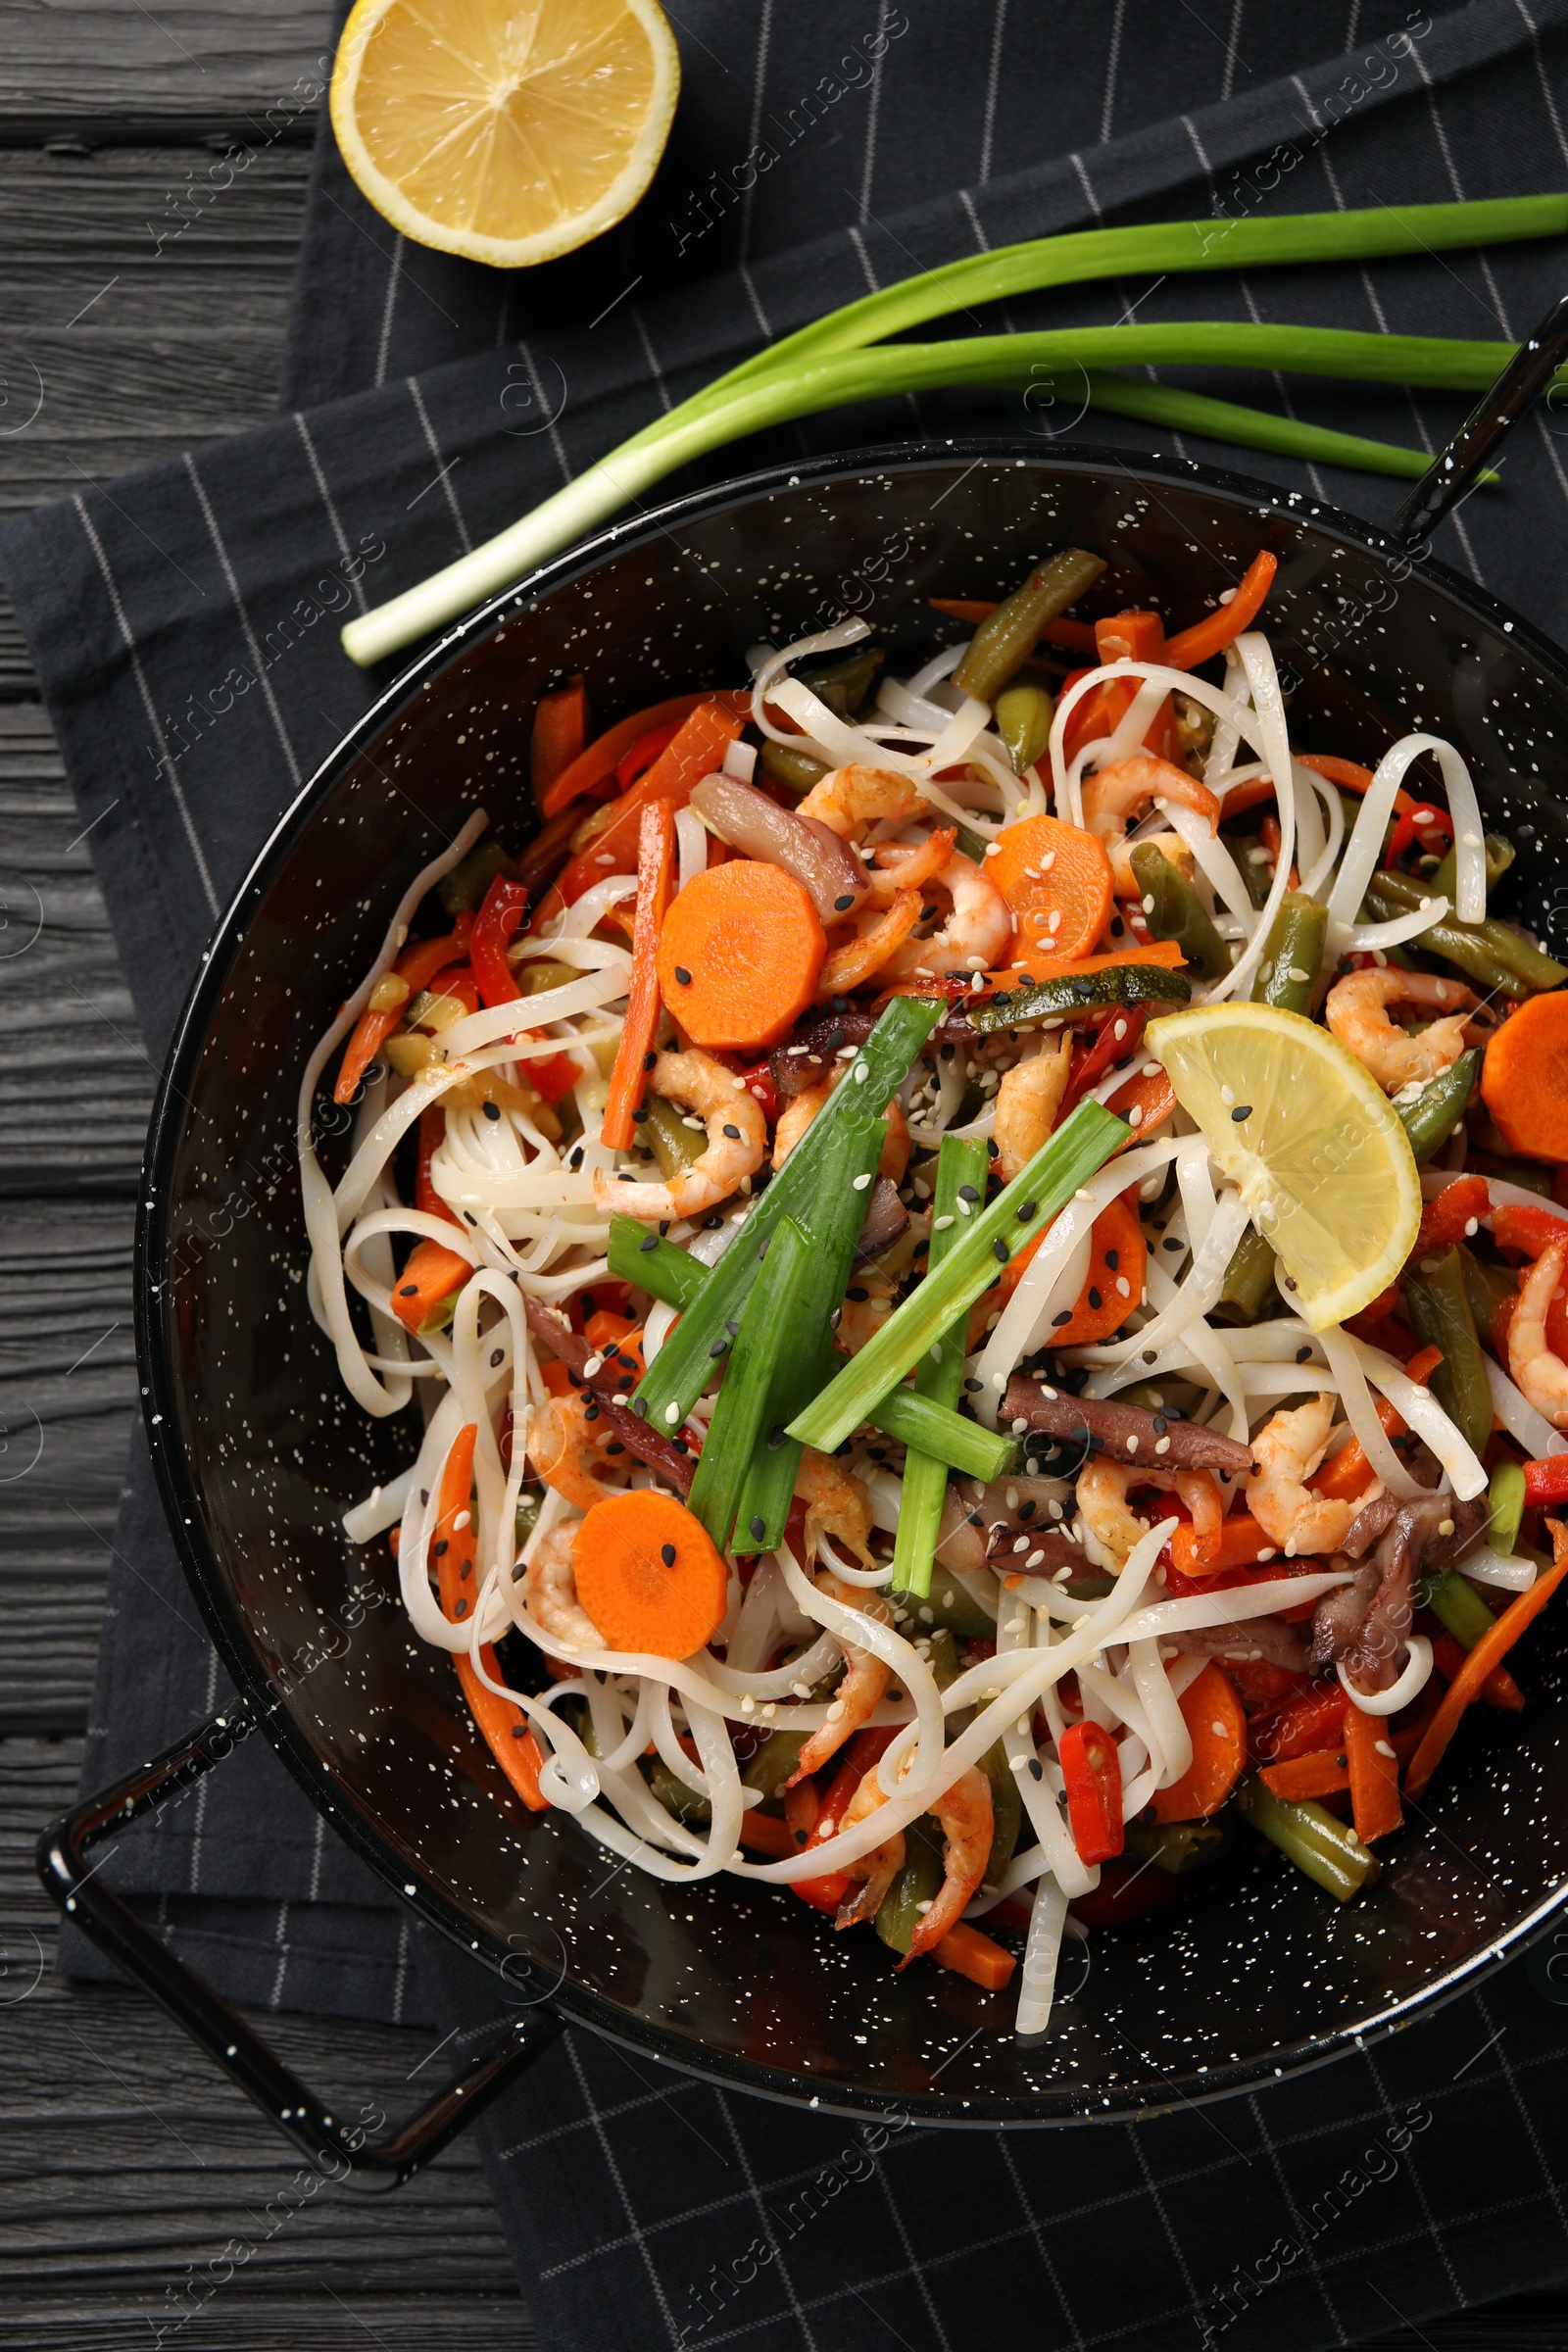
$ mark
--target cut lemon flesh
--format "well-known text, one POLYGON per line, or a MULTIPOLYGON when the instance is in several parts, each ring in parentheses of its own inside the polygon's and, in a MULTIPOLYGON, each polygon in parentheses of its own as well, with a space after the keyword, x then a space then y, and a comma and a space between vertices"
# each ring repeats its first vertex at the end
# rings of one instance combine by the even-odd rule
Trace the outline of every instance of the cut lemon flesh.
POLYGON ((329 95, 333 126, 347 169, 368 201, 405 235, 420 243, 505 268, 531 265, 570 251, 622 220, 645 192, 666 143, 679 87, 679 57, 668 22, 652 0, 357 0, 339 47, 329 95))
POLYGON ((1396 1277, 1415 1243, 1423 1204, 1419 1177, 1404 1128, 1373 1076, 1329 1032, 1298 1014, 1262 1004, 1225 1004, 1181 1011, 1150 1024, 1145 1042, 1166 1070, 1178 1102, 1199 1124, 1212 1155, 1295 1286, 1296 1303, 1310 1328, 1318 1331, 1358 1313, 1396 1277))

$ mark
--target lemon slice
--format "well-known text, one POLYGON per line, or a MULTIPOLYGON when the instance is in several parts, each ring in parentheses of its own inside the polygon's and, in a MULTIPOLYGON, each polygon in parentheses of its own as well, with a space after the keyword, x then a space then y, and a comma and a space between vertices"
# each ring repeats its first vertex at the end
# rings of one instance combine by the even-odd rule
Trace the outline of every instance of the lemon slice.
POLYGON ((1416 1241, 1422 1205, 1419 1176, 1403 1126, 1372 1075, 1326 1030, 1299 1015, 1260 1004, 1227 1004, 1178 1012, 1150 1024, 1145 1042, 1166 1070, 1178 1102, 1197 1122, 1218 1163, 1294 1284, 1299 1310, 1310 1329, 1319 1330, 1356 1314, 1396 1278, 1416 1241))
POLYGON ((571 251, 620 220, 645 193, 667 140, 679 87, 679 56, 668 22, 652 0, 357 0, 339 46, 330 90, 331 121, 347 169, 368 200, 406 236, 419 243, 505 268, 535 264, 571 251))

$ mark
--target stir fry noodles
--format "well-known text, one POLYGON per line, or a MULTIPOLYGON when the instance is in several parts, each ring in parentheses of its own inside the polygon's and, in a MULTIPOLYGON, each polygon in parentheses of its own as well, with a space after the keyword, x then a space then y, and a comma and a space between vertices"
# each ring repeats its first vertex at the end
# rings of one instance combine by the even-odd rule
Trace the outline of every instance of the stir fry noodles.
POLYGON ((409 1430, 407 1467, 346 1515, 356 1544, 389 1540, 414 1631, 450 1654, 472 1719, 524 1806, 565 1811, 611 1852, 670 1883, 731 1874, 875 1932, 901 1970, 921 1955, 1015 2001, 1019 2035, 1047 2030, 1060 1941, 1180 1900, 1206 1867, 1298 1868, 1340 1902, 1365 1888, 1469 1708, 1524 1705, 1504 1657, 1568 1567, 1550 1506, 1568 1498, 1568 972, 1488 900, 1515 852, 1485 829, 1466 762, 1442 739, 1409 732, 1372 767, 1295 741, 1263 616, 1275 561, 1260 553, 1231 595, 1192 613, 1110 611, 1099 556, 1063 549, 998 605, 944 603, 965 633, 900 678, 859 620, 752 655, 751 687, 679 694, 594 736, 580 680, 544 696, 532 725, 533 808, 478 812, 403 895, 376 959, 308 1062, 298 1111, 312 1307, 359 1405, 409 1430), (319 1087, 356 1111, 348 1165, 330 1182, 312 1141, 319 1087))

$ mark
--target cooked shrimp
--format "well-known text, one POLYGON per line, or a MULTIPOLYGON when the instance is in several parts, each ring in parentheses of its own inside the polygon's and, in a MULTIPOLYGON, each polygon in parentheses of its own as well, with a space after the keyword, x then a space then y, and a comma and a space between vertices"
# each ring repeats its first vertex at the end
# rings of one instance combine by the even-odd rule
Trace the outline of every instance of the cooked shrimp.
POLYGON ((1331 987, 1324 1007, 1328 1027, 1391 1095, 1409 1083, 1428 1081, 1451 1067, 1467 1045, 1478 1042, 1476 1031, 1463 1015, 1479 1004, 1476 995, 1460 983, 1425 973, 1406 972, 1390 965, 1350 973, 1331 987), (1397 1004, 1442 1014, 1417 1036, 1409 1036, 1391 1022, 1388 1008, 1397 1004))
POLYGON ((1200 1545, 1217 1542, 1224 1510, 1213 1479, 1204 1471, 1166 1472, 1096 1456, 1088 1462, 1078 1476, 1075 1495, 1085 1525, 1115 1573, 1119 1574, 1130 1552, 1149 1531, 1152 1521, 1133 1512, 1126 1499, 1133 1485, 1176 1493, 1188 1509, 1200 1545))
MULTIPOLYGON (((835 1458, 807 1446, 796 1476, 795 1495, 806 1503, 805 1540, 808 1569, 816 1555, 818 1538, 824 1534, 851 1550, 863 1568, 873 1564, 868 1540, 871 1527, 870 1497, 862 1481, 840 1465, 835 1458)), ((851 1596, 846 1605, 860 1606, 860 1602, 851 1596)))
POLYGON ((604 1647, 603 1637, 578 1600, 572 1561, 576 1523, 554 1528, 545 1535, 525 1573, 523 1589, 527 1606, 534 1619, 563 1651, 604 1647))
POLYGON ((815 819, 846 840, 876 822, 906 822, 925 806, 912 780, 896 771, 852 762, 823 775, 798 805, 795 813, 802 818, 815 819))
MULTIPOLYGON (((775 1127, 772 1163, 776 1171, 801 1139, 840 1082, 848 1063, 844 1063, 828 1079, 794 1096, 781 1111, 775 1127)), ((901 1183, 906 1170, 910 1152, 910 1140, 907 1125, 896 1097, 887 1105, 888 1134, 878 1165, 879 1172, 896 1184, 901 1183)))
POLYGON ((925 974, 938 976, 951 972, 969 973, 1005 962, 1010 953, 1013 936, 1013 916, 1007 902, 972 860, 956 854, 934 879, 934 886, 947 892, 953 904, 946 923, 928 939, 910 937, 883 968, 890 978, 903 979, 925 974))
MULTIPOLYGON (((828 1720, 805 1741, 794 1773, 784 1785, 788 1788, 818 1770, 859 1730, 884 1694, 893 1672, 890 1665, 870 1651, 844 1641, 843 1647, 848 1669, 828 1708, 828 1720)), ((892 1617, 888 1601, 873 1588, 844 1586, 835 1578, 818 1579, 822 1591, 831 1598, 883 1624, 892 1617)))
POLYGON ((681 1053, 661 1053, 647 1079, 648 1094, 686 1104, 708 1129, 708 1148, 691 1166, 664 1183, 628 1180, 624 1173, 595 1172, 595 1208, 603 1215, 616 1210, 649 1223, 702 1215, 727 1199, 761 1166, 766 1150, 766 1126, 761 1109, 747 1088, 739 1087, 729 1071, 708 1054, 694 1049, 681 1053))
POLYGON ((1289 1556, 1336 1549, 1366 1496, 1341 1500, 1311 1494, 1303 1483, 1321 1463, 1333 1423, 1336 1397, 1319 1392, 1310 1402, 1291 1410, 1277 1411, 1250 1442, 1255 1468, 1246 1483, 1249 1509, 1268 1536, 1289 1556))
POLYGON ((1544 1322, 1553 1299, 1561 1291, 1568 1254, 1568 1240, 1551 1244, 1530 1268, 1523 1281, 1507 1334, 1509 1366, 1513 1379, 1532 1405, 1559 1428, 1568 1427, 1568 1366, 1548 1348, 1544 1322))
POLYGON ((1064 1031, 1058 1041, 1046 1041, 1039 1052, 1008 1068, 1002 1077, 995 1104, 994 1137, 998 1147, 998 1164, 1004 1180, 1010 1182, 1049 1139, 1065 1092, 1070 1069, 1071 1050, 1070 1035, 1064 1031))
POLYGON ((901 1970, 918 1954, 934 1948, 957 1923, 982 1883, 994 1834, 994 1810, 990 1782, 977 1766, 971 1766, 928 1808, 943 1829, 945 1844, 945 1874, 942 1886, 914 1930, 908 1954, 900 1964, 901 1970))
MULTIPOLYGON (((1156 800, 1172 801, 1204 818, 1212 832, 1217 825, 1220 805, 1215 795, 1184 769, 1154 756, 1143 754, 1119 760, 1082 780, 1084 826, 1103 839, 1111 860, 1115 893, 1123 897, 1139 896, 1141 890, 1131 866, 1125 836, 1135 814, 1156 800)), ((1193 872, 1192 853, 1178 835, 1153 836, 1155 845, 1188 876, 1193 872)))
POLYGON ((938 879, 955 853, 956 828, 935 828, 921 843, 887 842, 875 849, 875 866, 868 876, 871 903, 878 907, 889 907, 900 890, 919 888, 928 881, 938 879))
POLYGON ((533 1415, 526 1450, 540 1478, 576 1508, 585 1511, 619 1489, 599 1478, 594 1458, 599 1445, 586 1417, 589 1399, 579 1392, 549 1399, 533 1415))
POLYGON ((893 1312, 897 1296, 896 1286, 880 1274, 858 1270, 845 1296, 836 1327, 836 1342, 851 1355, 858 1354, 881 1329, 893 1312))
MULTIPOLYGON (((844 1897, 835 1916, 835 1928, 843 1929, 875 1916, 895 1877, 902 1868, 906 1850, 902 1830, 860 1858, 844 1866, 846 1876, 856 1883, 855 1890, 844 1897)), ((887 1801, 874 1765, 863 1775, 840 1826, 844 1829, 853 1828, 887 1801)))

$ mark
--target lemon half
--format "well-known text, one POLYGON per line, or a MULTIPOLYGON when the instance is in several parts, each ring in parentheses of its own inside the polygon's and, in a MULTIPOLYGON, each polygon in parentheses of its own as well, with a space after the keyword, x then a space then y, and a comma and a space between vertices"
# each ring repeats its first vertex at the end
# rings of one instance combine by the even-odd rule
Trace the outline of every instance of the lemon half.
POLYGON ((1403 1126, 1372 1075, 1327 1030, 1297 1014, 1260 1004, 1227 1004, 1178 1012, 1150 1024, 1145 1042, 1166 1070, 1177 1100, 1199 1125, 1215 1159, 1295 1285, 1297 1305, 1310 1329, 1319 1330, 1357 1314, 1396 1277, 1416 1240, 1423 1205, 1418 1172, 1403 1126))
POLYGON ((679 57, 668 22, 652 0, 357 0, 339 45, 330 90, 331 121, 347 169, 368 200, 404 234, 416 242, 503 268, 536 264, 572 250, 621 220, 645 192, 666 144, 679 87, 679 57))

